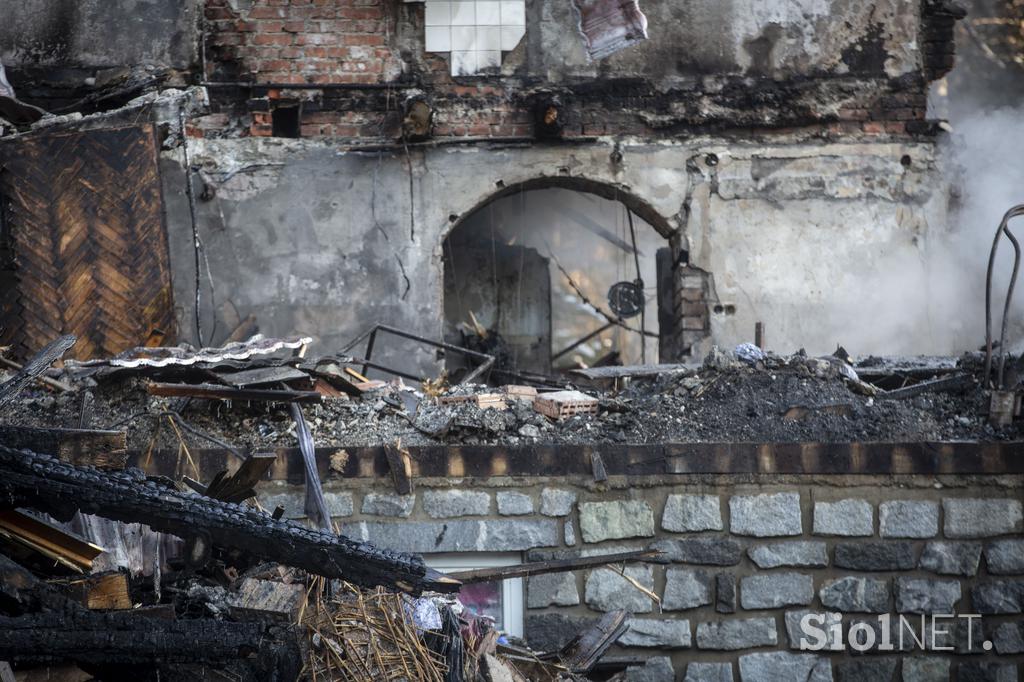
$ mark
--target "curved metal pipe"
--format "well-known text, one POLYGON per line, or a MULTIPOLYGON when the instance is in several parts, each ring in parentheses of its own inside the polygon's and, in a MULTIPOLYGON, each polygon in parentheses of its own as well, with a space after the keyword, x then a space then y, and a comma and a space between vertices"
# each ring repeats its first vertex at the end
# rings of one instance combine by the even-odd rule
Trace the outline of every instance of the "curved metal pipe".
POLYGON ((985 379, 986 383, 990 382, 992 358, 991 317, 991 294, 993 270, 1000 237, 1004 234, 1010 242, 1014 249, 1014 264, 1003 309, 999 347, 999 365, 997 379, 995 388, 1002 389, 1006 355, 1004 351, 1006 332, 1011 301, 1020 267, 1021 255, 1021 248, 1019 242, 1008 229, 1008 222, 1015 217, 1024 216, 1024 203, 1011 207, 1004 216, 994 236, 986 273, 986 297, 985 301, 986 311, 985 368, 985 379))

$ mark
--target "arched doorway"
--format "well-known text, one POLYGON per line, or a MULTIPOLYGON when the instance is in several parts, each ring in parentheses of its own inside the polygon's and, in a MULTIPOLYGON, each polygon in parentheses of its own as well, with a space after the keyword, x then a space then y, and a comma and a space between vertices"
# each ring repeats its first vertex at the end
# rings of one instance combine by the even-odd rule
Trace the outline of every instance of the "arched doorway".
MULTIPOLYGON (((671 314, 673 290, 672 259, 664 225, 654 226, 638 213, 651 214, 619 200, 616 189, 602 186, 600 194, 571 187, 538 187, 522 185, 506 190, 459 221, 446 238, 443 244, 445 336, 450 343, 481 349, 498 356, 495 380, 513 382, 523 375, 546 374, 568 368, 620 364, 657 363, 659 356, 659 332, 666 314, 671 314)), ((459 371, 450 362, 449 373, 459 371)))

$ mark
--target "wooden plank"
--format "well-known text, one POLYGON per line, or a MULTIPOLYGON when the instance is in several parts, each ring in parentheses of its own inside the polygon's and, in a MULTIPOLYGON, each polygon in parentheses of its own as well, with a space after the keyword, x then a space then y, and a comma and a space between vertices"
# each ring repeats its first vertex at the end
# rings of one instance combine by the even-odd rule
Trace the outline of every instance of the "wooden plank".
POLYGON ((607 613, 600 618, 597 623, 581 632, 563 647, 558 654, 558 659, 571 671, 578 673, 587 673, 602 656, 628 628, 626 611, 619 610, 607 613))
MULTIPOLYGON (((833 443, 761 443, 577 444, 500 446, 492 445, 443 445, 409 446, 414 477, 449 477, 480 479, 497 475, 533 478, 552 476, 578 476, 591 481, 593 475, 591 452, 599 452, 609 476, 651 476, 684 477, 696 474, 773 474, 887 475, 893 472, 894 463, 917 474, 1024 474, 1024 441, 1001 442, 833 443)), ((340 470, 330 470, 330 458, 342 448, 336 445, 316 448, 317 467, 322 476, 377 479, 391 476, 383 446, 344 447, 348 455, 340 470)), ((298 448, 278 448, 271 478, 297 484, 304 482, 302 464, 298 448)), ((176 450, 156 451, 149 457, 142 451, 130 453, 129 463, 155 475, 175 475, 176 450)), ((204 449, 191 452, 206 480, 225 468, 236 457, 223 449, 204 449)))
POLYGON ((231 612, 248 615, 267 616, 292 622, 305 601, 305 589, 302 583, 286 584, 281 582, 246 578, 242 582, 232 600, 231 612))
POLYGON ((133 605, 130 595, 127 573, 113 572, 97 575, 93 575, 81 580, 72 581, 69 585, 69 591, 75 600, 92 610, 120 610, 131 609, 133 605))
POLYGON ((78 429, 55 429, 0 425, 0 441, 11 447, 24 448, 34 451, 55 455, 63 461, 82 466, 94 466, 106 469, 125 469, 128 457, 126 431, 78 429))
POLYGON ((153 382, 147 385, 147 390, 151 395, 177 397, 187 397, 218 400, 230 400, 264 402, 317 402, 321 401, 321 395, 315 391, 302 391, 278 389, 239 389, 211 384, 178 384, 153 382))
POLYGON ((412 462, 408 450, 402 449, 400 442, 396 444, 385 444, 384 448, 396 492, 401 495, 407 495, 412 493, 414 489, 412 477, 412 462))
POLYGON ((92 561, 104 551, 101 547, 85 541, 50 524, 15 509, 0 510, 0 536, 29 548, 76 572, 88 572, 92 567, 92 561))
POLYGON ((255 496, 255 487, 258 482, 265 477, 270 468, 276 461, 276 455, 272 453, 256 453, 249 456, 241 465, 235 473, 229 476, 222 471, 203 492, 207 496, 235 503, 239 503, 255 496))
POLYGON ((448 576, 465 584, 481 583, 514 578, 520 578, 551 573, 564 572, 615 563, 638 561, 655 558, 661 554, 659 551, 647 550, 638 550, 612 554, 545 561, 449 573, 448 576))

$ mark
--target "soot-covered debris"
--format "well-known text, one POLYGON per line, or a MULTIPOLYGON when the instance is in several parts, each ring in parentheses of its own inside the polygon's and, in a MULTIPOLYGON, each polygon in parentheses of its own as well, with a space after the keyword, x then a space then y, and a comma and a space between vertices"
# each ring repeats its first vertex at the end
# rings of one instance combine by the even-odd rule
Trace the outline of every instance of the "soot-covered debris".
MULTIPOLYGON (((450 444, 552 444, 694 442, 734 442, 996 440, 1016 439, 1022 434, 1016 425, 998 431, 986 422, 987 398, 978 380, 968 380, 959 388, 896 400, 884 400, 884 391, 858 378, 855 367, 836 357, 779 356, 769 353, 761 357, 714 350, 701 368, 648 380, 636 380, 620 390, 584 390, 599 400, 598 413, 555 421, 535 411, 530 399, 508 397, 499 407, 480 407, 472 402, 444 404, 396 381, 357 397, 324 398, 322 403, 301 405, 317 446, 370 446, 402 440, 405 445, 450 444), (420 402, 415 409, 408 408, 413 394, 420 402)), ((234 446, 256 450, 296 445, 295 427, 286 405, 198 400, 159 397, 147 394, 144 377, 114 377, 78 380, 74 392, 52 393, 42 388, 32 388, 0 415, 0 423, 29 426, 128 430, 128 449, 177 448, 183 439, 189 448, 218 447, 198 432, 234 446), (168 413, 175 410, 194 431, 176 430, 168 413), (81 422, 84 394, 91 394, 88 425, 81 422)), ((978 376, 977 357, 967 355, 942 367, 978 376)), ((491 394, 501 389, 483 386, 458 389, 460 393, 491 394)), ((879 367, 879 358, 869 358, 864 369, 879 367)))

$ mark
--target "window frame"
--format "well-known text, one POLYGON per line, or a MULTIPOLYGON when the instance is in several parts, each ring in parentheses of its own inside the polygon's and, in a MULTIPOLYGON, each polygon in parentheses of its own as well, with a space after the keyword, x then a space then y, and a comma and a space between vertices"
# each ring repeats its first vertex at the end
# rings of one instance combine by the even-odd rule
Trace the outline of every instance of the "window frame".
MULTIPOLYGON (((442 572, 452 572, 520 565, 523 561, 522 554, 517 552, 457 552, 449 553, 423 554, 424 560, 429 567, 442 572)), ((510 578, 502 581, 502 614, 506 635, 523 638, 525 604, 523 578, 510 578)))

